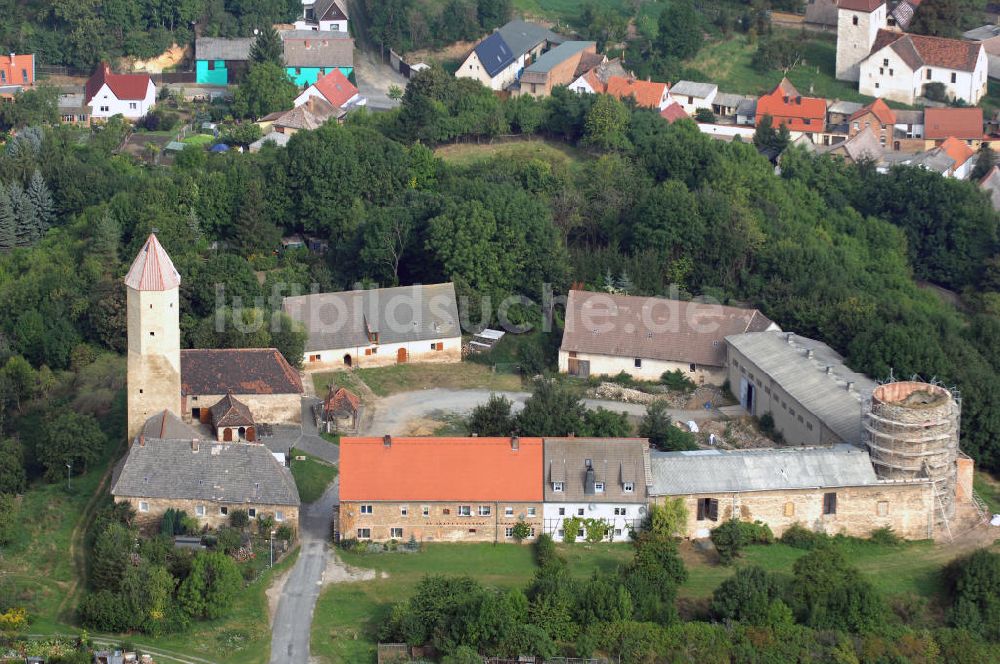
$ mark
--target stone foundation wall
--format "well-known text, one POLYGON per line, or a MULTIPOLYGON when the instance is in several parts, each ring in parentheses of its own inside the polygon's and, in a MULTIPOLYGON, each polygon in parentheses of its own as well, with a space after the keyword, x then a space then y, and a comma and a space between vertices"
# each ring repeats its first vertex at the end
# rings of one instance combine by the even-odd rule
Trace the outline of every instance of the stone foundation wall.
POLYGON ((281 525, 288 525, 298 532, 299 506, 265 505, 217 502, 198 500, 122 497, 116 498, 117 502, 126 502, 132 505, 136 515, 135 522, 138 527, 145 532, 158 532, 163 515, 170 508, 186 512, 188 516, 196 518, 200 524, 213 529, 229 524, 230 515, 236 510, 241 509, 247 511, 252 508, 256 510, 256 516, 268 515, 274 517, 279 510, 283 517, 281 522, 276 522, 276 526, 281 525), (205 505, 205 516, 197 517, 197 505, 205 505), (148 507, 147 511, 140 510, 140 503, 145 503, 148 507), (220 512, 224 506, 227 510, 227 515, 220 512))
MULTIPOLYGON (((744 521, 760 520, 770 526, 776 537, 780 536, 791 524, 798 523, 812 530, 832 534, 842 533, 850 536, 867 537, 876 529, 888 526, 899 536, 908 539, 926 539, 934 519, 934 507, 932 490, 930 482, 898 483, 892 482, 870 486, 829 489, 808 489, 742 493, 699 494, 683 496, 688 513, 686 536, 692 538, 708 537, 708 531, 734 516, 744 521), (718 521, 697 520, 698 499, 713 498, 718 500, 718 521), (823 515, 825 493, 836 493, 836 514, 823 515)), ((655 504, 663 504, 668 497, 658 496, 653 499, 655 504)))
MULTIPOLYGON (((239 395, 234 395, 236 399, 246 404, 252 413, 255 423, 282 424, 301 424, 301 394, 239 395)), ((183 410, 183 419, 188 422, 192 422, 192 409, 197 408, 203 409, 210 408, 226 395, 189 395, 184 397, 183 410)))
POLYGON ((400 502, 366 502, 348 501, 340 505, 339 530, 343 539, 359 539, 358 528, 369 528, 371 541, 386 541, 392 539, 407 541, 413 536, 417 541, 466 542, 514 542, 506 536, 506 530, 522 520, 534 528, 536 536, 542 532, 543 503, 423 502, 404 503, 400 502), (459 516, 458 505, 470 505, 472 516, 459 516), (490 506, 490 516, 479 516, 479 506, 490 506), (361 505, 372 505, 372 514, 361 514, 361 505), (402 528, 402 534, 394 538, 391 533, 391 528, 402 528), (535 516, 528 516, 528 508, 534 508, 535 516), (506 516, 506 507, 512 508, 513 514, 506 516), (428 507, 428 516, 423 516, 423 507, 428 507), (408 515, 402 516, 402 509, 405 505, 408 515))

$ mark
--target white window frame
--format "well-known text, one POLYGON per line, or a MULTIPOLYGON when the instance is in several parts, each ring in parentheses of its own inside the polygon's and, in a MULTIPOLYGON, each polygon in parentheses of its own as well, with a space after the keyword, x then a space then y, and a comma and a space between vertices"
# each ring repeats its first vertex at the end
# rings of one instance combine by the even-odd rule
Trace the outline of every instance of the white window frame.
POLYGON ((357 540, 371 540, 371 529, 366 527, 367 528, 357 528, 357 540), (362 533, 367 532, 367 535, 362 533))
POLYGON ((513 527, 506 527, 505 530, 505 538, 509 538, 507 539, 513 538, 513 527))
POLYGON ((361 504, 360 507, 360 514, 365 515, 369 515, 373 514, 373 505, 369 504, 361 504))
POLYGON ((205 505, 195 505, 195 513, 196 517, 200 518, 204 518, 207 514, 205 505))
POLYGON ((403 518, 408 516, 408 505, 401 505, 400 508, 400 514, 403 518))
POLYGON ((429 517, 430 515, 430 506, 425 505, 421 507, 422 516, 425 517, 429 517))
POLYGON ((558 493, 563 492, 564 488, 564 482, 552 482, 552 488, 553 492, 558 493))
POLYGON ((277 510, 275 512, 274 518, 275 516, 275 522, 279 523, 284 521, 284 515, 283 511, 277 510))
POLYGON ((506 506, 504 512, 505 517, 513 517, 514 515, 514 508, 511 506, 506 506))
POLYGON ((528 507, 527 510, 527 516, 530 517, 534 517, 537 515, 537 511, 536 507, 528 507))
POLYGON ((471 509, 471 505, 458 505, 457 508, 457 516, 471 517, 472 514, 471 509))
POLYGON ((403 527, 390 527, 390 539, 403 539, 403 527), (398 535, 394 534, 398 531, 398 535))
POLYGON ((632 482, 624 482, 623 485, 623 491, 626 493, 634 493, 634 483, 632 482))
POLYGON ((488 505, 479 505, 477 512, 478 516, 485 517, 492 516, 492 507, 488 505))
POLYGON ((256 518, 257 516, 257 512, 256 508, 250 507, 252 508, 248 508, 248 516, 251 518, 256 518))
POLYGON ((139 512, 149 512, 149 503, 145 501, 140 501, 138 505, 139 512))
POLYGON ((598 493, 603 493, 605 490, 605 483, 603 482, 595 482, 595 492, 598 493))

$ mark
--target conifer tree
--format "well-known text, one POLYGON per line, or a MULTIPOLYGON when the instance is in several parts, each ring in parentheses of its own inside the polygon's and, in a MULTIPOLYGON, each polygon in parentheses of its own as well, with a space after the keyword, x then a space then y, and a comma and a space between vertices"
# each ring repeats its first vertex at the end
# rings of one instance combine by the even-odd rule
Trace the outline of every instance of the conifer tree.
POLYGON ((26 191, 26 195, 32 202, 37 220, 38 236, 41 237, 50 227, 54 217, 54 204, 52 195, 40 171, 36 168, 33 173, 26 191))
POLYGON ((8 188, 9 197, 16 221, 15 232, 15 244, 20 247, 31 246, 39 237, 38 221, 33 202, 27 194, 21 184, 15 180, 8 188))
POLYGON ((16 244, 16 221, 7 188, 0 181, 0 250, 7 251, 11 250, 16 244))

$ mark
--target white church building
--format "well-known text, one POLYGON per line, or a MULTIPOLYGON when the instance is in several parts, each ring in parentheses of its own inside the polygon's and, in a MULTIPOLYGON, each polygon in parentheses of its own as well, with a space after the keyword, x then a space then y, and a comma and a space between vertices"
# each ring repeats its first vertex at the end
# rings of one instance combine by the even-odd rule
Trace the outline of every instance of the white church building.
POLYGON ((912 105, 925 94, 927 84, 940 83, 948 99, 961 99, 973 106, 987 93, 988 59, 982 44, 971 42, 905 33, 899 29, 909 23, 901 20, 900 6, 910 7, 910 18, 914 10, 908 2, 901 2, 891 11, 885 0, 840 0, 838 7, 838 35, 836 61, 836 77, 841 80, 857 81, 859 93, 912 105))

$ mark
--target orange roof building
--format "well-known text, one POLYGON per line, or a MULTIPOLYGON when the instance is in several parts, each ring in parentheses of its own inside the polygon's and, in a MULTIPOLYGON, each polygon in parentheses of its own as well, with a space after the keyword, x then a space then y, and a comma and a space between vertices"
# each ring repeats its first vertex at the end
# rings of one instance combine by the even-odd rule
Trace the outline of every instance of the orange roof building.
POLYGON ((33 54, 19 54, 12 53, 0 55, 0 86, 32 86, 35 81, 35 62, 33 54))
POLYGON ((689 118, 689 116, 685 111, 681 105, 676 102, 673 102, 667 106, 660 112, 660 116, 664 118, 668 123, 672 124, 680 119, 689 118))
POLYGON ((613 76, 608 78, 605 91, 607 94, 623 100, 629 97, 633 97, 638 107, 662 110, 670 104, 671 100, 668 89, 668 84, 641 80, 630 77, 613 76))
POLYGON ((771 93, 762 96, 758 99, 756 111, 756 123, 760 124, 764 116, 771 116, 775 129, 783 124, 791 131, 818 133, 824 131, 827 104, 825 99, 802 96, 786 77, 775 88, 771 93))
POLYGON ((967 141, 981 141, 984 135, 983 110, 980 106, 969 108, 926 108, 924 114, 924 138, 930 140, 941 140, 951 137, 957 138, 967 141))
POLYGON ((877 100, 853 113, 850 117, 850 121, 855 121, 869 114, 873 115, 882 126, 890 125, 894 125, 896 120, 895 114, 882 99, 875 99, 877 100))
POLYGON ((342 438, 340 446, 340 504, 337 524, 340 538, 361 540, 476 541, 512 541, 515 527, 520 522, 527 524, 527 539, 533 539, 543 528, 543 442, 541 438, 497 437, 397 437, 388 435, 381 438, 342 438))
POLYGON ((976 152, 963 141, 954 137, 948 137, 939 147, 951 158, 956 162, 953 169, 956 173, 960 173, 962 168, 974 155, 976 152))

